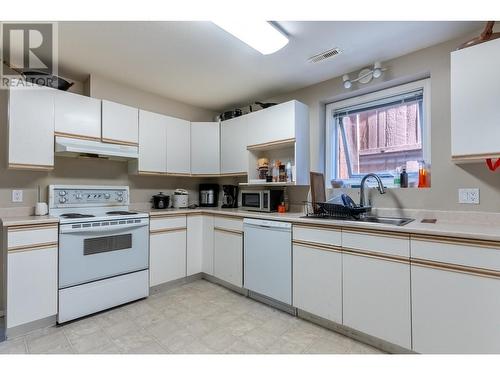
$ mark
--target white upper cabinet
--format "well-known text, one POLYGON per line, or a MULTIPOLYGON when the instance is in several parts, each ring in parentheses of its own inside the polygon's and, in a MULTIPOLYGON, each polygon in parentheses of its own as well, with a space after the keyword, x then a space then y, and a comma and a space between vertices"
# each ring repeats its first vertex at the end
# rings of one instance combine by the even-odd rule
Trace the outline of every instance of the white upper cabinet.
POLYGON ((102 100, 102 141, 105 142, 122 144, 136 146, 139 142, 138 117, 138 109, 136 108, 120 104, 105 100, 102 100))
POLYGON ((304 126, 308 127, 308 106, 295 100, 293 100, 266 109, 251 113, 247 115, 249 126, 248 141, 247 145, 255 145, 296 138, 304 126))
POLYGON ((9 106, 8 113, 9 117, 8 128, 8 168, 21 169, 49 170, 54 168, 54 99, 56 90, 37 86, 31 86, 29 87, 23 87, 13 88, 9 90, 9 106))
POLYGON ((248 141, 248 125, 247 116, 241 116, 236 118, 221 122, 221 153, 220 157, 221 171, 222 174, 246 174, 248 167, 248 153, 247 149, 248 141))
POLYGON ((220 173, 220 130, 219 122, 191 122, 191 174, 214 174, 216 175, 220 173))
POLYGON ((190 175, 191 171, 190 134, 190 122, 188 121, 172 117, 166 116, 167 130, 167 173, 177 174, 190 175))
POLYGON ((55 98, 55 131, 58 135, 75 136, 93 139, 100 140, 101 136, 101 100, 71 93, 62 91, 56 91, 55 98))
POLYGON ((167 117, 163 115, 142 110, 139 110, 139 155, 137 172, 141 173, 167 173, 167 117))
POLYGON ((476 160, 481 161, 490 156, 500 156, 500 109, 499 105, 500 99, 500 73, 497 69, 500 65, 500 39, 497 39, 451 53, 451 120, 452 156, 454 160, 459 161, 476 160))

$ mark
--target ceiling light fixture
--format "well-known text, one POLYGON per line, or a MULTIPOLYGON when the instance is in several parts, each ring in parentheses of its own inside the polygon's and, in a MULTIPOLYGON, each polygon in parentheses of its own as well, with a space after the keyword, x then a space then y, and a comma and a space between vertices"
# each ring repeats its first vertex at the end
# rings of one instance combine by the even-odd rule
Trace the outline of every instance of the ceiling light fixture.
POLYGON ((383 72, 387 70, 387 68, 383 68, 381 62, 375 62, 372 68, 368 68, 362 69, 358 74, 358 78, 351 80, 348 74, 343 75, 342 79, 344 88, 348 89, 351 88, 353 83, 357 83, 366 84, 370 82, 374 78, 376 79, 381 77, 383 74, 383 72))
POLYGON ((242 41, 251 47, 255 49, 264 55, 271 54, 279 50, 288 44, 288 38, 270 23, 266 21, 261 21, 226 20, 222 21, 213 21, 213 23, 242 41))

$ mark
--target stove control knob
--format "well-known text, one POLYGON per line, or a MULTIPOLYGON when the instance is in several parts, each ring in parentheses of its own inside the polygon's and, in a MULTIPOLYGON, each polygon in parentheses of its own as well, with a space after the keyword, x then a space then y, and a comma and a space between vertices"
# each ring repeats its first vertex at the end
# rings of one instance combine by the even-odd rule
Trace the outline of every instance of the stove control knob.
POLYGON ((78 193, 75 195, 76 199, 81 200, 83 197, 81 193, 78 193))
POLYGON ((122 202, 123 201, 123 197, 118 197, 117 200, 118 202, 122 202))
POLYGON ((104 196, 105 199, 109 199, 110 198, 110 194, 109 193, 105 193, 104 196))
POLYGON ((117 195, 121 197, 123 194, 124 193, 120 191, 116 193, 118 194, 117 195))
POLYGON ((67 194, 66 191, 59 191, 59 196, 65 196, 67 194))
POLYGON ((62 198, 59 198, 59 202, 62 203, 64 203, 68 200, 64 197, 60 197, 62 198))

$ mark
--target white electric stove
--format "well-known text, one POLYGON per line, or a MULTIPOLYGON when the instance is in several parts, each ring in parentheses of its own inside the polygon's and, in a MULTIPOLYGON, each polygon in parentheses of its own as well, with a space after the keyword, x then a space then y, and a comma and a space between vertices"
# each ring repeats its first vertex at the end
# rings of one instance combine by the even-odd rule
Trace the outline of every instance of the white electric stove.
POLYGON ((60 217, 59 242, 59 297, 58 322, 61 323, 145 297, 149 296, 149 218, 148 214, 129 211, 129 188, 125 186, 92 186, 50 185, 49 190, 49 215, 60 217))

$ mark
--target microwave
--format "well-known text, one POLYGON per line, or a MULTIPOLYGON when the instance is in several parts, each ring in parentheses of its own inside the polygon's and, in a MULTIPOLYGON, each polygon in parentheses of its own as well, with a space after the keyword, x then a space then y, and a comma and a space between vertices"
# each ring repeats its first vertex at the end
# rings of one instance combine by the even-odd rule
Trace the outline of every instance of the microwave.
POLYGON ((264 190, 243 190, 241 193, 241 208, 249 211, 253 211, 270 212, 277 211, 278 207, 283 201, 283 197, 284 193, 283 190, 277 190, 268 189, 264 190))

